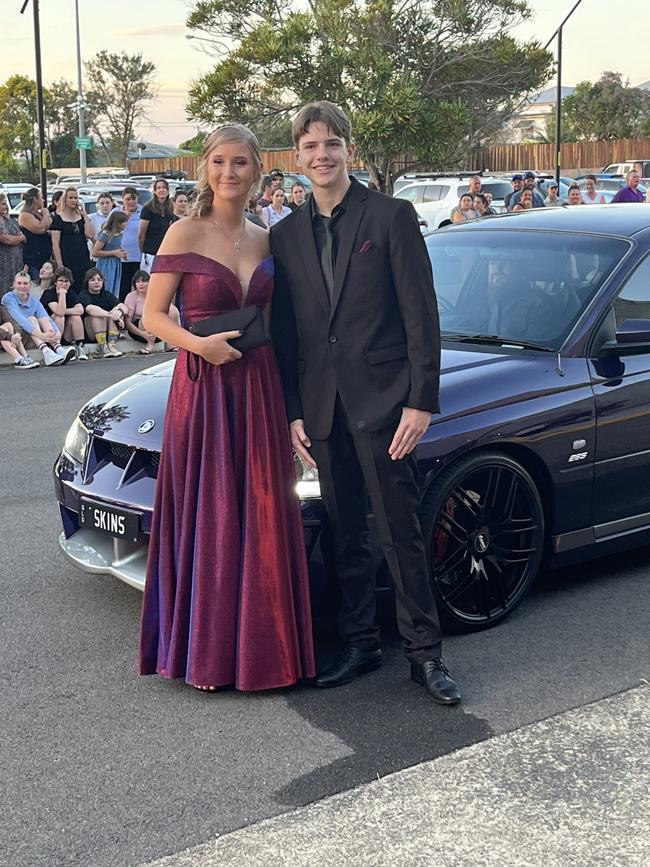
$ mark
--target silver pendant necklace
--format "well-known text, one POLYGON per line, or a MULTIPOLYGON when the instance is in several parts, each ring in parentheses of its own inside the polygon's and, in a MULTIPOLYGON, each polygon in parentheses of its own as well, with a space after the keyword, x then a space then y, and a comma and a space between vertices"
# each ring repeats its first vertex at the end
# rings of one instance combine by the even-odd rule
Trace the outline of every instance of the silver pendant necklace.
POLYGON ((217 220, 213 218, 211 218, 214 223, 223 233, 233 245, 235 251, 240 252, 241 247, 240 246, 243 239, 245 235, 246 229, 246 219, 244 216, 243 221, 243 230, 241 236, 235 241, 217 220))

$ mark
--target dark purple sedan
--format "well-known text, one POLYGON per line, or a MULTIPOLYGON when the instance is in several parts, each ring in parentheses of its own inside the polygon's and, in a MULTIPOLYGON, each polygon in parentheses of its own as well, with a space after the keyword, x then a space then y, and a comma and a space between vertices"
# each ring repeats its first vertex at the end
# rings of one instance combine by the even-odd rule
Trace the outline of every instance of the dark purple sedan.
MULTIPOLYGON (((543 564, 558 565, 649 542, 650 531, 650 205, 541 209, 464 224, 432 233, 426 239, 434 273, 443 337, 441 408, 416 452, 421 472, 421 519, 429 553, 432 584, 443 621, 452 628, 481 629, 501 621, 525 596, 543 564)), ((71 426, 53 472, 62 520, 61 549, 84 572, 112 575, 140 589, 144 584, 148 538, 166 402, 173 362, 167 362, 117 383, 85 404, 71 426)), ((327 533, 316 473, 296 465, 310 563, 327 565, 327 533)), ((379 578, 386 571, 378 557, 379 578)))

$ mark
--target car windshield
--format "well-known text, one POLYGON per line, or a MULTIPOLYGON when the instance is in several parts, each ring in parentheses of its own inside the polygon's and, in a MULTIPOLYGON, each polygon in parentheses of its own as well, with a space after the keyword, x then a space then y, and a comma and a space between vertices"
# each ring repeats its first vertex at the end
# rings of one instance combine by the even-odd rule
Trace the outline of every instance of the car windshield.
POLYGON ((432 266, 443 337, 454 340, 466 340, 477 335, 482 342, 524 344, 533 343, 557 351, 581 313, 629 248, 629 244, 621 239, 542 231, 536 232, 506 230, 476 231, 446 231, 426 237, 426 242, 432 266))

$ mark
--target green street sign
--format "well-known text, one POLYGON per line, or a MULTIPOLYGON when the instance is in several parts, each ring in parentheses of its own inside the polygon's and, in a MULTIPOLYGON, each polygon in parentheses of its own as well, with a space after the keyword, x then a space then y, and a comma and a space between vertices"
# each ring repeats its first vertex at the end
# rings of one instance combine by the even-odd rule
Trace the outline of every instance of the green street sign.
POLYGON ((77 149, 90 150, 92 149, 93 143, 92 138, 88 137, 75 137, 75 146, 77 149))

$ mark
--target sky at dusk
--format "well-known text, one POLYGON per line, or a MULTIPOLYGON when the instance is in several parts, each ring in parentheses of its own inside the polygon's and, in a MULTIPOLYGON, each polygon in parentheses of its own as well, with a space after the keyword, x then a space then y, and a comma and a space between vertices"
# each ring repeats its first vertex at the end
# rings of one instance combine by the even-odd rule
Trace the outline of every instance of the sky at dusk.
MULTIPOLYGON (((211 68, 212 60, 200 50, 200 42, 186 39, 185 19, 192 6, 191 0, 113 0, 110 4, 95 0, 80 0, 82 59, 89 59, 99 50, 140 52, 157 65, 157 79, 160 89, 158 99, 150 106, 151 125, 141 124, 138 129, 139 137, 160 143, 176 145, 196 132, 196 125, 188 122, 184 110, 188 83, 211 68)), ((582 80, 596 80, 605 69, 620 72, 635 85, 650 80, 650 62, 643 44, 650 24, 650 7, 647 0, 627 0, 624 6, 626 25, 621 14, 612 16, 612 0, 584 0, 564 29, 563 84, 572 85, 582 80)), ((61 76, 76 82, 75 0, 41 0, 42 63, 45 85, 61 76)), ((22 17, 19 12, 23 0, 2 0, 5 35, 0 60, 0 83, 15 73, 35 76, 31 4, 22 17)), ((517 29, 516 35, 523 39, 535 38, 545 44, 573 5, 573 0, 530 0, 534 18, 517 29)))

